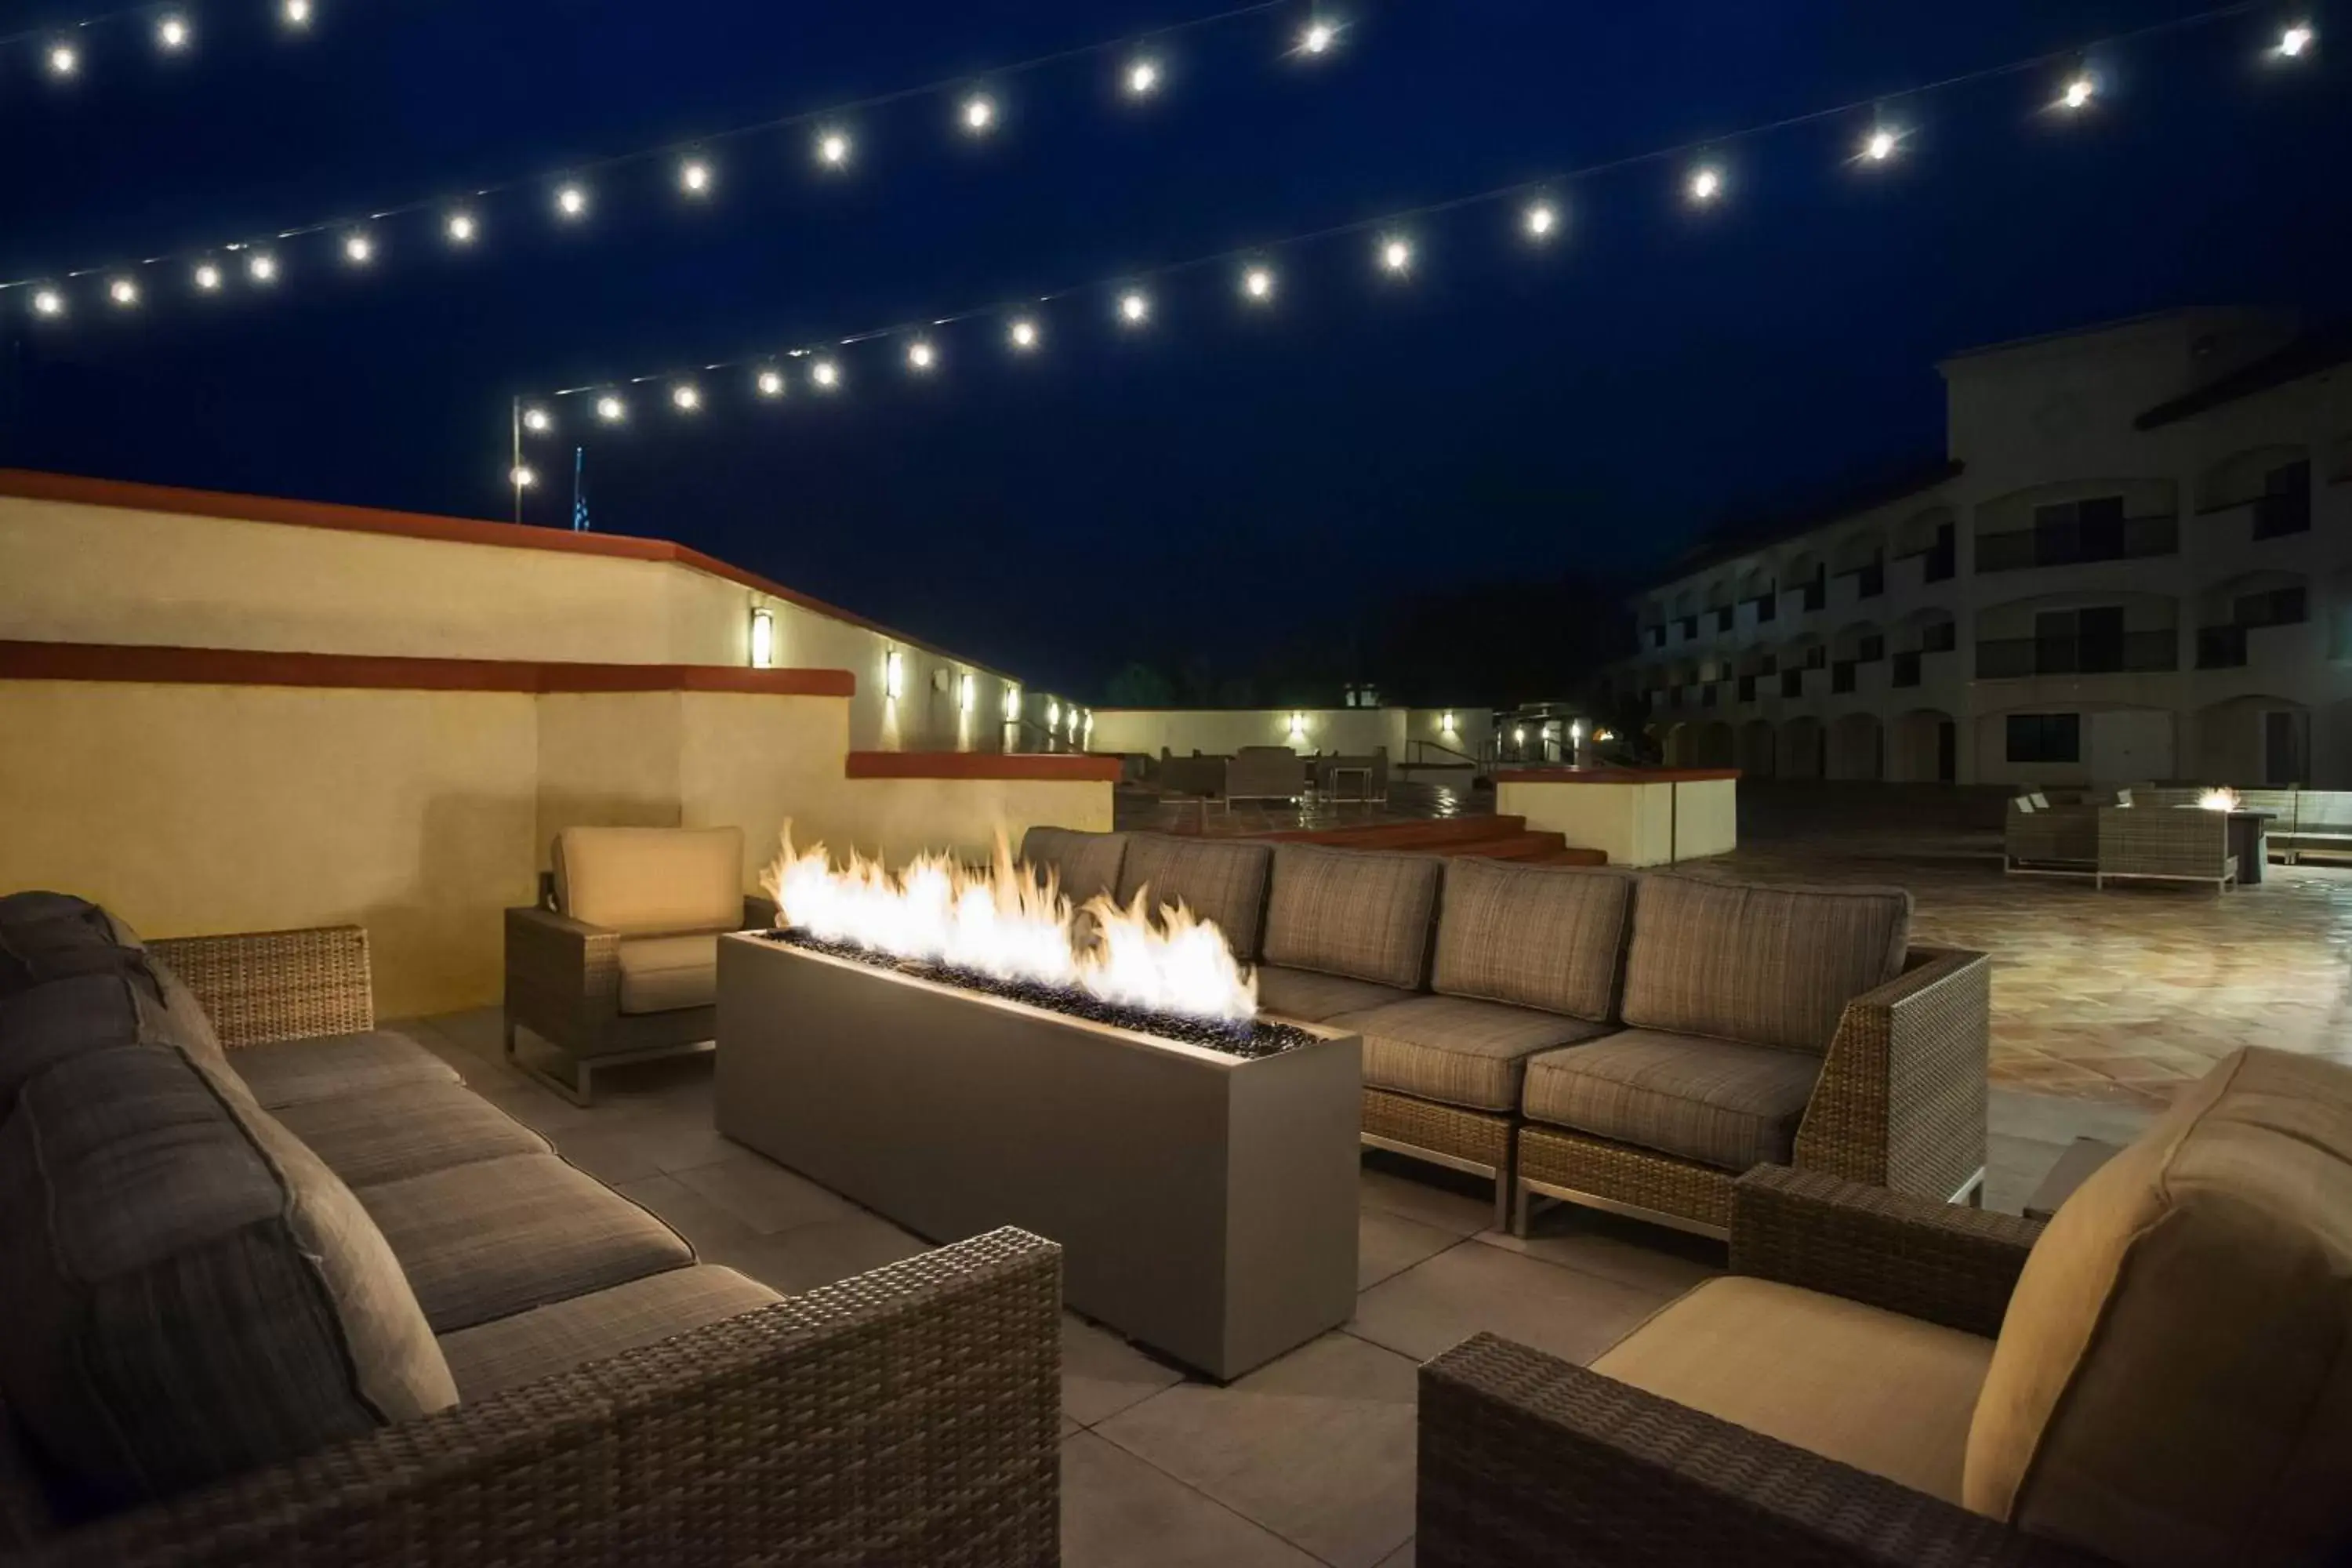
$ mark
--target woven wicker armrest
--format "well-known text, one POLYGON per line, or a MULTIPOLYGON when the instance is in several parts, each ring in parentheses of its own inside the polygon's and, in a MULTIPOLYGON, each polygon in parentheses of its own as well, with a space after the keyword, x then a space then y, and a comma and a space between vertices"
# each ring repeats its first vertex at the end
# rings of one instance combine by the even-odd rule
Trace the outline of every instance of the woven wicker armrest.
POLYGON ((1988 1337, 1997 1337, 2020 1273, 2042 1226, 2035 1221, 1861 1185, 1815 1172, 1759 1165, 1735 1183, 1730 1258, 1734 1272, 1824 1292, 1988 1337))
POLYGON ((30 1560, 40 1565, 472 1564, 587 1568, 635 1563, 1049 1564, 1057 1552, 1060 1247, 1008 1228, 920 1256, 692 1332, 79 1531, 30 1560))
POLYGON ((1980 952, 1914 948, 1897 978, 1847 1003, 1825 1058, 1821 1077, 1797 1134, 1793 1163, 1866 1184, 1937 1198, 1951 1196, 1983 1171, 1986 1161, 1986 1108, 1990 1017, 1990 959, 1980 952))
POLYGON ((612 1013, 617 1005, 621 933, 541 909, 518 907, 505 910, 505 965, 509 1005, 528 1004, 532 1014, 551 1005, 561 1014, 593 1017, 612 1013))
POLYGON ((374 1026, 368 938, 357 925, 282 931, 160 940, 147 943, 150 952, 180 977, 202 1006, 224 1046, 232 1047, 368 1031, 374 1026))
POLYGON ((1426 1568, 1532 1568, 1540 1565, 1839 1565, 2004 1564, 2086 1568, 2096 1560, 2018 1532, 2003 1523, 1645 1393, 1492 1334, 1478 1336, 1421 1368, 1416 1561, 1426 1568))

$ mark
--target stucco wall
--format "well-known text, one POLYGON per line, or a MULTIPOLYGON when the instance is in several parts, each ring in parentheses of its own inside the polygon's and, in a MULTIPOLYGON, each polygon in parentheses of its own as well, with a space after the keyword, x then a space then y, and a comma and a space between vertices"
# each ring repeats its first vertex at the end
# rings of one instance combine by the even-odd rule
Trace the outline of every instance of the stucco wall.
POLYGON ((181 936, 359 922, 372 933, 379 1013, 387 1017, 483 1005, 500 993, 501 910, 534 897, 539 770, 535 700, 530 695, 32 681, 0 681, 0 890, 47 887, 99 900, 146 934, 181 936))
POLYGON ((1299 752, 1367 754, 1386 746, 1393 761, 1403 761, 1407 741, 1423 740, 1475 753, 1491 719, 1488 710, 1456 710, 1457 731, 1450 736, 1443 727, 1443 710, 1390 708, 1303 710, 1304 737, 1293 737, 1290 721, 1297 710, 1096 710, 1091 751, 1157 756, 1164 750, 1178 756, 1231 754, 1246 746, 1286 746, 1299 752))

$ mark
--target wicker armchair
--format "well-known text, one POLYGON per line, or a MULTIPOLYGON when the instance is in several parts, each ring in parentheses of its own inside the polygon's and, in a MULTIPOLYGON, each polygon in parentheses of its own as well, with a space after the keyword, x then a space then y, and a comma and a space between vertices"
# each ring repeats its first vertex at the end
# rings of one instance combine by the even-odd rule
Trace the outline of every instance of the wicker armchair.
POLYGON ((2237 862, 2231 851, 2227 814, 2185 806, 2133 805, 2101 808, 2098 818, 2098 858, 2095 882, 2101 888, 2116 879, 2178 880, 2210 883, 2223 890, 2237 879, 2237 862))
MULTIPOLYGON (((1901 976, 1847 1004, 1797 1131, 1793 1152, 1796 1167, 1938 1202, 1973 1197, 1980 1193, 1986 1161, 1987 1060, 1990 1036, 1990 959, 1981 952, 1913 948, 1901 976)), ((1718 1237, 1731 1234, 1736 1173, 1611 1140, 1529 1121, 1517 1131, 1517 1228, 1524 1232, 1530 1194, 1600 1204, 1718 1237)))
MULTIPOLYGON (((1417 1562, 1441 1568, 1514 1568, 1525 1564, 2091 1564, 2103 1561, 1493 1335, 1480 1335, 1421 1369, 1417 1562)), ((1843 1299, 1987 1337, 1994 1336, 2040 1224, 1867 1189, 1816 1174, 1761 1166, 1738 1182, 1730 1233, 1733 1272, 1843 1299)))

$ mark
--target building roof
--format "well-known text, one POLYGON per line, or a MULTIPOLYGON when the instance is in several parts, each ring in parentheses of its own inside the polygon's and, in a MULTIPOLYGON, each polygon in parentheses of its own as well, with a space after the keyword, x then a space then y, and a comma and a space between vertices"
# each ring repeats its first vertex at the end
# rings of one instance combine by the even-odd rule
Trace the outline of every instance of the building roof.
POLYGON ((2306 333, 2271 354, 2256 360, 2191 392, 2143 413, 2133 422, 2138 431, 2155 430, 2352 362, 2352 322, 2338 322, 2306 333))
POLYGON ((1651 589, 1685 578, 1765 547, 1806 534, 1819 528, 1934 489, 1962 473, 1963 462, 1939 457, 1931 462, 1922 460, 1787 510, 1712 531, 1647 582, 1651 589))

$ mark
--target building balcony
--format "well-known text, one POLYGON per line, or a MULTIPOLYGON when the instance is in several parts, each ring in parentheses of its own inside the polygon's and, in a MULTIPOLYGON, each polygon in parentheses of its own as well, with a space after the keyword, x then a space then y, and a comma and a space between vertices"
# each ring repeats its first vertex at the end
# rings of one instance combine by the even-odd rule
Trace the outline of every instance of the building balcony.
POLYGON ((1976 646, 1976 678, 1980 680, 2026 679, 2044 676, 2171 672, 2179 668, 2179 637, 2175 629, 2126 632, 2119 637, 2030 637, 1979 640, 1976 646))
POLYGON ((2126 519, 2113 526, 2034 528, 1979 535, 1976 542, 1976 570, 1980 574, 2173 555, 2179 552, 2179 521, 2170 514, 2126 519))

